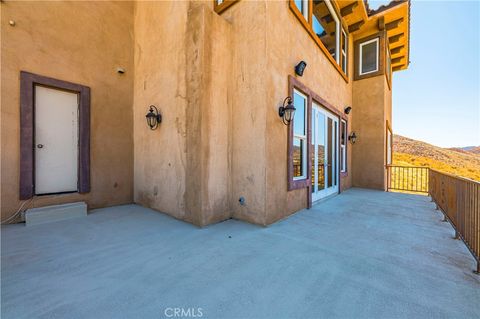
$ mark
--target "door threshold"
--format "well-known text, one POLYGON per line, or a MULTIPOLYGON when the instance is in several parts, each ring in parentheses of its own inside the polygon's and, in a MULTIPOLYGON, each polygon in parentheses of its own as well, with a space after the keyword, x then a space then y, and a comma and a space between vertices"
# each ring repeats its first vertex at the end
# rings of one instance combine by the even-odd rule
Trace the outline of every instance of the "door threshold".
POLYGON ((317 200, 312 202, 312 208, 315 205, 320 204, 320 203, 330 199, 338 195, 340 193, 336 192, 338 193, 334 193, 326 196, 317 200))

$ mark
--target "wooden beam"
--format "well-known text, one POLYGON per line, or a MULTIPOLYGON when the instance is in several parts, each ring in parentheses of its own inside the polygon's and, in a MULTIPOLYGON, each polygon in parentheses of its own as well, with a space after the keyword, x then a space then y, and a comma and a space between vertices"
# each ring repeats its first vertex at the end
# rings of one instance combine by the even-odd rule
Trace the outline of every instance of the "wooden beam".
POLYGON ((392 71, 398 71, 402 69, 403 66, 404 68, 404 64, 401 64, 403 65, 393 67, 392 71))
POLYGON ((334 21, 332 15, 330 14, 328 14, 326 15, 320 19, 326 22, 328 24, 334 21))
POLYGON ((354 32, 360 29, 362 25, 366 22, 362 20, 360 21, 359 21, 349 26, 348 27, 349 34, 350 33, 354 32))
POLYGON ((400 62, 404 57, 405 56, 400 56, 402 57, 393 58, 391 61, 392 64, 395 64, 400 62))
POLYGON ((393 55, 399 53, 404 47, 404 45, 403 45, 396 47, 390 50, 391 54, 393 55))
POLYGON ((381 32, 382 31, 385 29, 385 20, 383 16, 379 18, 377 22, 378 22, 378 28, 381 32))
POLYGON ((385 24, 385 29, 388 31, 397 28, 404 20, 403 16, 402 18, 396 20, 385 24))
POLYGON ((348 5, 341 9, 341 16, 344 17, 352 13, 353 13, 354 9, 358 6, 358 2, 351 3, 353 4, 348 5))
POLYGON ((399 41, 402 36, 403 38, 404 34, 405 33, 403 33, 393 36, 389 37, 389 43, 394 43, 399 41))

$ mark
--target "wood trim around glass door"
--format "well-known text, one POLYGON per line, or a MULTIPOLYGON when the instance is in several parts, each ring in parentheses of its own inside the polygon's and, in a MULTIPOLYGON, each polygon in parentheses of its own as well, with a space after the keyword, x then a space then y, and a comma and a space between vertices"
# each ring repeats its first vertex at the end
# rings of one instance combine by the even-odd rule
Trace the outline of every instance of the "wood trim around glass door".
POLYGON ((35 164, 34 147, 35 137, 34 116, 35 100, 34 90, 36 85, 77 93, 79 97, 79 139, 78 178, 78 193, 88 193, 90 190, 90 88, 86 86, 22 71, 20 73, 20 182, 19 196, 20 200, 25 200, 31 198, 35 195, 35 183, 34 179, 35 173, 35 164))
MULTIPOLYGON (((348 121, 347 116, 325 100, 293 76, 289 74, 288 79, 288 88, 289 96, 293 97, 294 89, 297 89, 307 96, 307 175, 306 179, 298 180, 293 180, 293 123, 289 124, 288 135, 287 160, 287 179, 288 191, 303 188, 308 188, 307 208, 312 207, 311 184, 311 158, 312 154, 311 139, 311 115, 313 101, 339 118, 339 124, 341 119, 348 121)), ((341 178, 339 165, 337 165, 338 175, 338 185, 339 193, 341 190, 341 178)), ((340 150, 340 145, 338 142, 337 158, 340 150)))

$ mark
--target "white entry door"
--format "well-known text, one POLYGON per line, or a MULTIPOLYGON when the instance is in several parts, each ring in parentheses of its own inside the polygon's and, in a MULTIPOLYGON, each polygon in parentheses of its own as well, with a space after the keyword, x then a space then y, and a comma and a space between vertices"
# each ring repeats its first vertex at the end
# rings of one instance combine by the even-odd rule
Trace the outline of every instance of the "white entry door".
POLYGON ((78 134, 79 130, 78 123, 78 94, 36 85, 34 93, 35 97, 35 191, 37 195, 54 193, 73 192, 77 191, 78 187, 78 134))
POLYGON ((312 163, 312 202, 317 201, 327 196, 338 193, 338 186, 339 178, 338 169, 339 165, 338 148, 339 142, 338 117, 329 112, 317 104, 313 103, 312 110, 312 122, 311 141, 313 150, 311 159, 312 163))

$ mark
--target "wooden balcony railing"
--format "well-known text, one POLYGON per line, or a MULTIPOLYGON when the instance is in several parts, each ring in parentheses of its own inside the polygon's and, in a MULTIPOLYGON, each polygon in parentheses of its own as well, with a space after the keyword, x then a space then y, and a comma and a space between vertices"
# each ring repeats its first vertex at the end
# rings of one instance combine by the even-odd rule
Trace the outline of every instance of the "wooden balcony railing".
POLYGON ((417 167, 391 165, 387 165, 387 191, 393 190, 410 192, 423 193, 427 194, 428 190, 429 168, 427 167, 415 166, 417 167))
POLYGON ((470 251, 477 262, 476 273, 480 273, 480 183, 475 181, 440 172, 430 169, 429 172, 429 185, 428 190, 429 194, 439 209, 443 212, 445 219, 449 221, 455 230, 455 238, 462 239, 465 244, 470 251))

